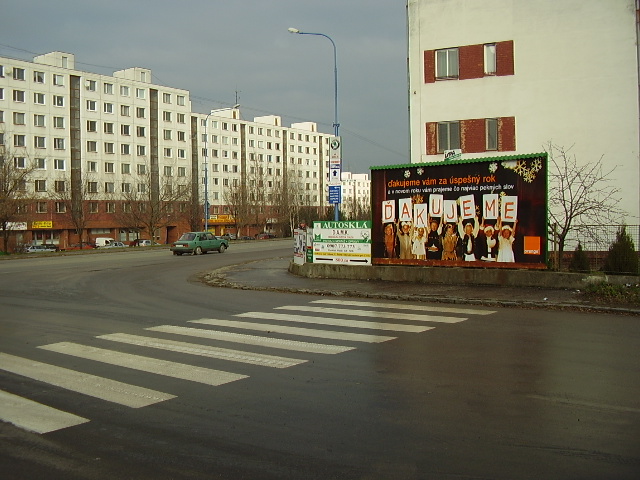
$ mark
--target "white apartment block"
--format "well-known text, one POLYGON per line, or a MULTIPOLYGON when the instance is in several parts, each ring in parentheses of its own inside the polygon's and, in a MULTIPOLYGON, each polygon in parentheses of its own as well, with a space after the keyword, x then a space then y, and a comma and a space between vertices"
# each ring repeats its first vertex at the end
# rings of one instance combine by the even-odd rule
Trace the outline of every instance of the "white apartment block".
POLYGON ((407 0, 411 157, 413 163, 443 160, 444 150, 461 149, 463 159, 543 152, 548 142, 570 149, 579 162, 594 162, 603 157, 605 165, 617 167, 610 180, 620 187, 624 197, 621 207, 628 211, 627 224, 639 224, 640 207, 639 129, 638 0, 482 0, 407 0))
MULTIPOLYGON (((110 76, 76 70, 74 54, 53 52, 33 58, 33 62, 0 57, 0 148, 18 169, 36 165, 24 190, 34 202, 13 225, 15 244, 45 241, 63 246, 80 241, 70 222, 68 209, 60 199, 64 195, 78 196, 88 203, 88 219, 83 237, 85 241, 100 236, 112 236, 122 240, 130 240, 131 228, 123 224, 118 212, 131 206, 126 204, 132 193, 144 194, 148 189, 191 190, 190 203, 200 205, 200 219, 204 223, 204 195, 206 190, 213 220, 212 225, 217 234, 230 229, 233 223, 224 200, 225 187, 243 182, 259 182, 266 191, 285 185, 290 189, 295 184, 297 198, 301 204, 322 207, 328 205, 325 193, 326 163, 331 135, 318 132, 316 123, 306 122, 283 127, 279 116, 258 117, 251 121, 243 120, 237 107, 215 110, 208 114, 193 113, 188 90, 153 84, 150 69, 131 68, 115 72, 110 76)), ((188 222, 175 217, 157 236, 157 240, 168 242, 188 228, 188 222)))
POLYGON ((371 189, 371 182, 368 174, 363 174, 341 171, 342 195, 341 213, 343 217, 348 217, 352 219, 363 219, 361 218, 353 218, 358 215, 363 211, 370 211, 371 199, 370 195, 371 189))

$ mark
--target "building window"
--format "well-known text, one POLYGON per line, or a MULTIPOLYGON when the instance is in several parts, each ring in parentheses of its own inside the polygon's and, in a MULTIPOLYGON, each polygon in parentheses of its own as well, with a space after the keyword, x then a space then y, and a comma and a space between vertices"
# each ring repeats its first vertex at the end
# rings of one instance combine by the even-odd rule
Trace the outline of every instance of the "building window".
POLYGON ((58 128, 61 129, 65 128, 65 121, 64 117, 54 116, 53 119, 53 124, 54 128, 58 128))
POLYGON ((169 122, 171 121, 171 112, 167 111, 163 111, 163 120, 169 122))
POLYGON ((178 113, 177 116, 177 122, 183 124, 185 123, 185 114, 181 113, 178 113))
POLYGON ((13 77, 15 80, 19 80, 24 81, 26 77, 25 76, 25 69, 21 68, 13 68, 13 77))
POLYGON ((459 149, 461 144, 460 139, 460 122, 442 122, 437 124, 438 134, 438 153, 442 153, 446 150, 459 149))
POLYGON ((131 153, 131 151, 130 144, 121 144, 121 154, 124 155, 130 155, 131 153))
POLYGON ((106 154, 114 154, 115 152, 114 143, 110 142, 105 142, 104 146, 104 150, 106 154))
POLYGON ((139 99, 145 99, 146 93, 146 89, 136 88, 136 97, 139 99))
POLYGON ((137 107, 136 110, 136 117, 139 118, 145 118, 146 113, 145 112, 145 108, 141 107, 137 107))
POLYGON ((35 136, 34 139, 34 148, 37 148, 42 149, 46 148, 46 137, 40 136, 35 136))
POLYGON ((97 142, 95 141, 87 141, 87 152, 93 152, 93 153, 97 152, 97 142))
POLYGON ((87 100, 86 103, 86 107, 88 111, 97 111, 97 102, 93 100, 87 100))
POLYGON ((167 93, 163 93, 163 103, 167 104, 171 104, 171 94, 167 93))
POLYGON ((497 62, 496 57, 496 44, 484 44, 484 71, 485 75, 495 75, 497 62))
POLYGON ((115 164, 112 162, 108 162, 106 163, 105 164, 105 173, 114 173, 115 171, 115 164))
POLYGON ((36 212, 39 213, 47 213, 47 202, 37 202, 36 205, 36 212))
POLYGON ((120 107, 122 117, 123 116, 128 117, 130 116, 130 106, 126 105, 121 105, 121 109, 120 107))
POLYGON ((138 145, 137 148, 137 155, 140 156, 145 156, 146 154, 146 146, 142 145, 138 145))
POLYGON ((146 135, 145 127, 143 126, 138 126, 136 127, 137 137, 145 137, 146 135))
POLYGON ((89 202, 89 213, 98 213, 98 202, 89 202))
POLYGON ((25 119, 26 117, 25 113, 19 112, 14 112, 13 115, 13 121, 14 125, 25 125, 26 123, 25 119))
POLYGON ((14 157, 14 164, 15 168, 20 169, 25 169, 26 167, 26 158, 24 157, 14 157))
POLYGON ((121 164, 121 173, 124 174, 130 174, 131 170, 130 168, 130 164, 126 163, 122 163, 124 164, 121 164))
POLYGON ((137 167, 137 173, 140 175, 145 175, 146 173, 146 165, 144 164, 138 164, 137 167))
POLYGON ((97 162, 93 161, 88 161, 87 164, 87 171, 92 173, 96 173, 97 171, 97 162))
POLYGON ((45 84, 45 73, 40 71, 34 71, 33 74, 33 79, 35 83, 45 84))
POLYGON ((34 94, 34 102, 35 104, 44 105, 45 103, 45 94, 36 92, 34 94))
POLYGON ((172 131, 170 130, 165 129, 163 132, 163 136, 164 140, 171 140, 172 138, 172 131))
POLYGON ((14 135, 14 147, 26 147, 26 136, 24 135, 14 135))
POLYGON ((120 95, 123 96, 127 96, 127 98, 130 94, 130 90, 129 86, 120 86, 120 95))
POLYGON ((107 94, 113 94, 113 84, 109 83, 104 83, 103 88, 104 86, 104 93, 107 94))
POLYGON ((105 193, 114 193, 115 189, 115 184, 112 182, 105 182, 105 193))
POLYGON ((164 157, 169 158, 173 157, 172 156, 172 149, 170 148, 164 148, 164 157))
POLYGON ((449 48, 451 49, 436 50, 436 78, 441 79, 458 78, 459 74, 459 67, 458 48, 449 48))
POLYGON ((131 191, 131 184, 129 183, 122 183, 121 187, 122 189, 122 193, 130 193, 131 191))
POLYGON ((53 98, 53 105, 56 106, 60 107, 64 107, 64 97, 59 95, 54 95, 53 98))
POLYGON ((17 102, 21 102, 21 103, 25 102, 25 91, 19 90, 13 90, 13 101, 17 102))
POLYGON ((96 91, 96 86, 97 84, 95 80, 86 80, 85 86, 87 91, 96 91))
POLYGON ((65 160, 63 159, 54 159, 54 169, 56 170, 60 170, 64 171, 65 169, 65 160))
POLYGON ((137 186, 138 193, 146 193, 146 184, 142 183, 138 183, 137 186))
POLYGON ((164 175, 170 177, 173 175, 173 171, 171 166, 164 166, 164 175))
POLYGON ((35 180, 35 191, 38 192, 45 192, 46 190, 46 180, 35 180))
POLYGON ((64 77, 63 75, 55 74, 53 76, 53 84, 56 86, 64 86, 64 77))
POLYGON ((45 127, 45 115, 35 114, 34 117, 34 126, 39 127, 45 127))
POLYGON ((114 107, 113 103, 105 102, 103 106, 103 109, 104 113, 113 114, 113 107, 114 107))
POLYGON ((57 201, 55 204, 56 213, 65 213, 66 211, 66 206, 64 202, 57 201))
POLYGON ((103 126, 104 133, 109 134, 113 134, 114 132, 114 124, 110 122, 105 122, 103 126))
POLYGON ((55 191, 59 193, 67 191, 66 190, 66 183, 65 181, 57 180, 54 185, 55 189, 55 191))
POLYGON ((186 141, 186 133, 183 131, 178 131, 178 141, 182 141, 182 142, 186 141))
POLYGON ((186 177, 186 167, 178 167, 178 176, 181 177, 186 177))
POLYGON ((177 153, 178 158, 182 159, 186 159, 186 150, 184 149, 179 149, 178 148, 177 153))
POLYGON ((485 119, 486 127, 486 150, 498 150, 498 120, 495 118, 485 119))

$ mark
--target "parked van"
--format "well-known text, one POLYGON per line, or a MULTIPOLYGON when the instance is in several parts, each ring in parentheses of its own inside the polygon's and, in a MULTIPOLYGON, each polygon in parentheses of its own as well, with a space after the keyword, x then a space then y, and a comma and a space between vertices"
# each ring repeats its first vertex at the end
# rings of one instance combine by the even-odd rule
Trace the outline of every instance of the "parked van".
POLYGON ((96 248, 104 247, 111 244, 111 243, 115 241, 115 239, 114 238, 104 237, 99 237, 95 239, 95 242, 96 248))

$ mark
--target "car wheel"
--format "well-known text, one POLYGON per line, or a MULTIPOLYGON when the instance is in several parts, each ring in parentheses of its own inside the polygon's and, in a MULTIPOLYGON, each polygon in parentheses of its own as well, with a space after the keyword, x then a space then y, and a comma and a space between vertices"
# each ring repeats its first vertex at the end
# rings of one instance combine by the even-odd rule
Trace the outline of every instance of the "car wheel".
POLYGON ((201 247, 199 246, 194 249, 194 253, 192 254, 197 255, 201 255, 203 252, 201 247))
POLYGON ((224 244, 221 244, 218 250, 220 254, 224 252, 226 248, 224 244))

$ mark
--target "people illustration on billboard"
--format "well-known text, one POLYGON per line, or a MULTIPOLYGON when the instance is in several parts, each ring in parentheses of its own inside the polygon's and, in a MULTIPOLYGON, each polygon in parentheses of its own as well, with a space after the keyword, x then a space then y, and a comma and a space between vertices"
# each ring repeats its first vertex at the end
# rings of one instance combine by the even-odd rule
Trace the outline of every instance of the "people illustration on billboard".
POLYGON ((426 229, 423 227, 414 228, 412 244, 412 253, 414 258, 422 260, 426 259, 426 247, 425 245, 427 240, 426 229))
POLYGON ((427 235, 427 259, 434 260, 441 260, 442 256, 442 243, 441 239, 442 231, 442 227, 440 223, 433 218, 429 217, 430 230, 427 235))
POLYGON ((384 254, 386 258, 394 259, 398 257, 397 247, 396 226, 394 222, 390 222, 385 224, 384 229, 384 254))
POLYGON ((448 223, 445 227, 445 233, 443 237, 442 244, 443 249, 442 256, 442 260, 457 260, 457 246, 459 238, 455 231, 454 224, 448 223))
POLYGON ((476 253, 476 241, 479 229, 479 222, 477 216, 475 219, 471 219, 464 221, 461 217, 459 220, 458 228, 460 236, 462 239, 462 257, 464 261, 473 261, 477 260, 476 253))
POLYGON ((400 259, 412 259, 412 242, 413 226, 411 222, 407 221, 401 221, 397 233, 400 249, 400 259))
POLYGON ((484 224, 484 219, 481 224, 477 240, 477 252, 481 260, 486 261, 491 261, 495 262, 497 260, 498 246, 498 242, 496 234, 496 230, 494 226, 490 224, 484 224))
POLYGON ((500 217, 498 220, 499 237, 498 242, 499 243, 498 250, 498 255, 497 262, 515 262, 515 258, 513 250, 513 243, 515 239, 515 232, 517 221, 511 226, 507 224, 502 224, 500 217))

